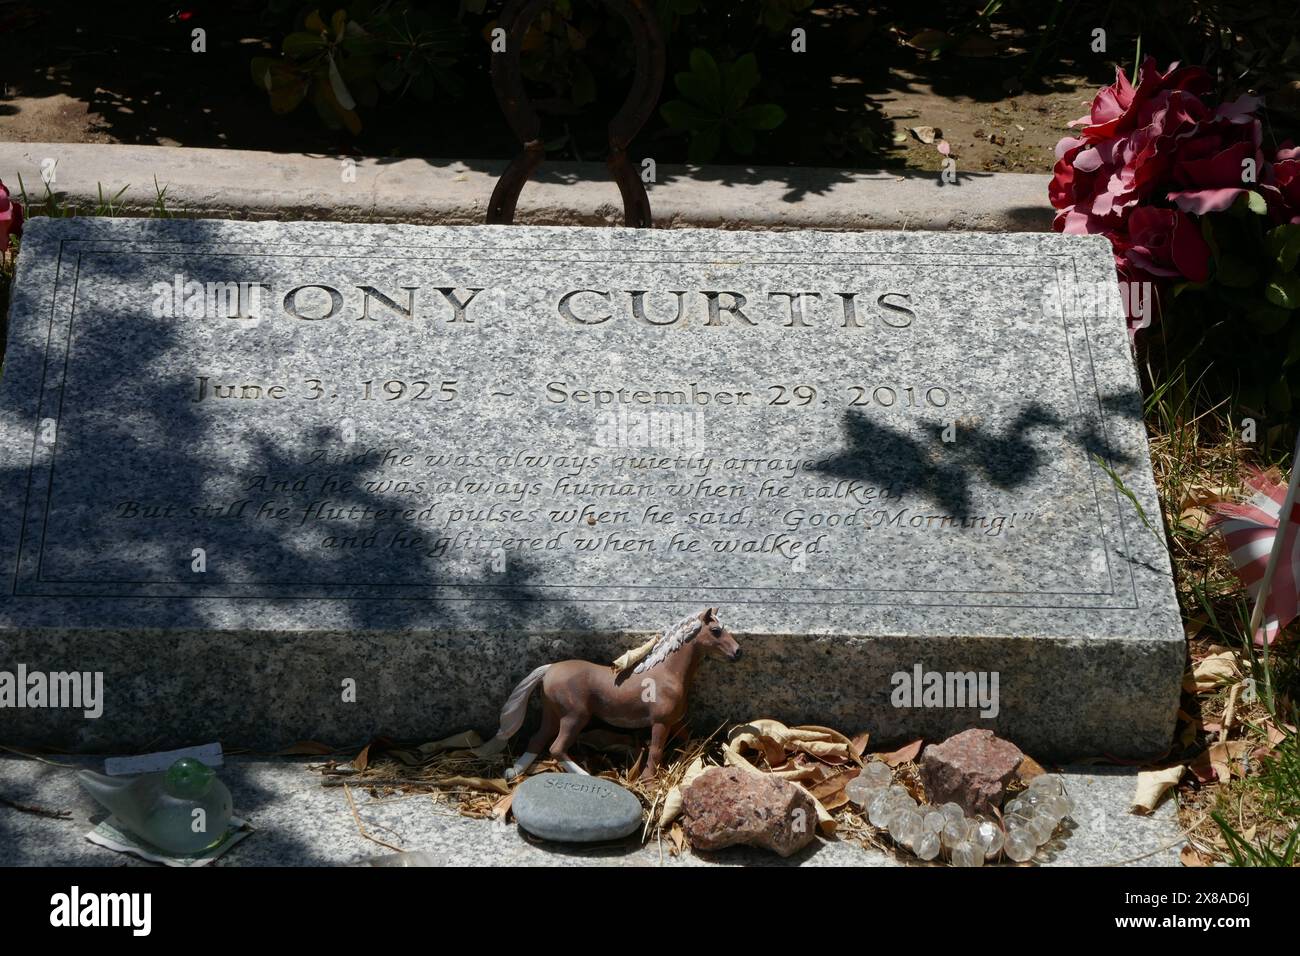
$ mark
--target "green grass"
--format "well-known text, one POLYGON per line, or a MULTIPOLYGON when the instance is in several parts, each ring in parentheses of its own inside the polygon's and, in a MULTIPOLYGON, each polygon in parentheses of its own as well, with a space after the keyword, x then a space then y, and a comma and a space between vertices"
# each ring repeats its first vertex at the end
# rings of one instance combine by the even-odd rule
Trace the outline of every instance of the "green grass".
MULTIPOLYGON (((65 218, 79 216, 92 216, 115 217, 120 214, 123 208, 122 198, 130 188, 130 184, 124 185, 115 193, 106 195, 103 184, 97 184, 97 199, 95 204, 84 211, 78 205, 67 203, 64 197, 52 190, 49 183, 43 181, 44 196, 36 202, 29 195, 20 173, 18 179, 20 200, 28 216, 45 216, 57 218, 65 218)), ((172 218, 176 215, 167 206, 166 194, 168 187, 160 186, 155 175, 153 183, 154 195, 148 218, 172 218)))
MULTIPOLYGON (((1226 805, 1210 813, 1227 843, 1230 861, 1237 866, 1293 867, 1300 861, 1300 737, 1290 732, 1270 756, 1263 758, 1261 772, 1244 780, 1240 792, 1236 795, 1239 805, 1253 803, 1250 816, 1268 821, 1263 833, 1258 833, 1253 841, 1245 838, 1240 831, 1229 822, 1226 805)), ((1232 799, 1222 799, 1221 804, 1230 804, 1232 799)))

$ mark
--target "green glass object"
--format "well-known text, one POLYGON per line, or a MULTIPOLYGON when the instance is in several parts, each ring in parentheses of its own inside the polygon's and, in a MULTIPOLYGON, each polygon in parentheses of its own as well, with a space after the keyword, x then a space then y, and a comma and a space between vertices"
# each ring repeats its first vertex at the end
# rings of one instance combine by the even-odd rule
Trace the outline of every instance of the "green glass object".
POLYGON ((169 853, 187 855, 199 853, 220 842, 228 830, 232 813, 231 794, 211 768, 192 758, 180 758, 167 771, 128 777, 111 777, 85 770, 77 772, 78 782, 94 799, 111 812, 121 826, 137 837, 169 853))
POLYGON ((167 771, 165 777, 165 789, 171 795, 179 799, 199 799, 205 795, 215 777, 215 772, 200 761, 187 757, 178 759, 167 771))

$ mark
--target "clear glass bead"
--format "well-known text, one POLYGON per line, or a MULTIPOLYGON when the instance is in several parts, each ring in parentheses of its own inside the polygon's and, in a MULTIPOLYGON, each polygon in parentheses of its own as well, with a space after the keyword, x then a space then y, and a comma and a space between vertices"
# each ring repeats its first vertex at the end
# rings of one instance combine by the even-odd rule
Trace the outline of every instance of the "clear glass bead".
POLYGON ((1002 843, 1002 831, 993 821, 986 819, 977 820, 972 830, 972 841, 981 848, 987 858, 990 854, 990 848, 994 848, 991 855, 996 855, 997 851, 1001 849, 1002 843))
POLYGON ((863 780, 867 786, 874 788, 888 787, 893 781, 892 773, 887 765, 881 762, 873 761, 863 767, 858 779, 863 780))
POLYGON ((1053 795, 1044 800, 1036 809, 1043 816, 1050 818, 1059 823, 1065 817, 1069 810, 1069 804, 1066 798, 1060 795, 1053 795))
POLYGON ((953 802, 948 802, 941 805, 937 808, 948 820, 961 820, 965 818, 965 813, 962 807, 953 802))
POLYGON ((915 855, 922 860, 929 861, 937 858, 941 849, 941 840, 939 834, 932 832, 923 832, 914 845, 915 855))
POLYGON ((1010 830, 1005 841, 1004 851, 1008 858, 1016 862, 1024 862, 1032 859, 1037 851, 1038 845, 1027 829, 1010 830))
POLYGON ((895 842, 910 849, 923 832, 921 814, 913 810, 904 809, 897 812, 892 821, 889 830, 895 842))
POLYGON ((1056 828, 1057 821, 1037 814, 1031 820, 1029 824, 1025 829, 1029 832, 1039 846, 1049 841, 1056 828))
POLYGON ((886 828, 887 820, 894 810, 895 805, 887 793, 881 793, 873 798, 868 808, 868 818, 871 824, 878 828, 886 828))
POLYGON ((923 827, 927 832, 931 832, 937 834, 942 832, 943 828, 948 821, 946 816, 939 810, 930 809, 924 814, 923 827))
POLYGON ((860 807, 869 800, 874 791, 860 783, 860 778, 856 778, 845 785, 844 792, 849 801, 856 806, 860 807))
POLYGON ((1015 830, 1026 828, 1034 817, 1028 810, 1024 810, 1010 813, 1004 817, 1004 822, 1007 832, 1009 833, 1015 830))
POLYGON ((949 819, 945 824, 941 833, 941 839, 944 846, 951 851, 961 844, 969 841, 969 822, 964 819, 958 820, 949 819))
POLYGON ((964 841, 952 849, 951 860, 954 866, 964 867, 984 865, 984 854, 982 848, 969 841, 964 841))
POLYGON ((1029 790, 1049 796, 1063 795, 1064 787, 1059 777, 1049 774, 1041 774, 1029 781, 1029 790))

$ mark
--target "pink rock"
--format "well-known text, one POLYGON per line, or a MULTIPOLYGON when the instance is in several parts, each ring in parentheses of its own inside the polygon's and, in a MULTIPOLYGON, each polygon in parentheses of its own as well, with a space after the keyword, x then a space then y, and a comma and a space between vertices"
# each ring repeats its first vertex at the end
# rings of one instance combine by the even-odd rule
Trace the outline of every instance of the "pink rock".
POLYGON ((714 850, 735 845, 751 845, 771 850, 786 858, 813 841, 817 824, 817 813, 813 800, 806 792, 783 779, 749 773, 733 767, 716 767, 705 771, 683 793, 683 825, 686 836, 692 847, 701 850, 714 850))
POLYGON ((1024 755, 1014 744, 996 737, 992 731, 985 729, 969 729, 951 737, 940 744, 927 746, 921 755, 920 773, 928 802, 936 805, 951 801, 961 806, 971 815, 980 813, 991 814, 993 808, 1001 806, 1007 785, 1015 773, 1024 755))

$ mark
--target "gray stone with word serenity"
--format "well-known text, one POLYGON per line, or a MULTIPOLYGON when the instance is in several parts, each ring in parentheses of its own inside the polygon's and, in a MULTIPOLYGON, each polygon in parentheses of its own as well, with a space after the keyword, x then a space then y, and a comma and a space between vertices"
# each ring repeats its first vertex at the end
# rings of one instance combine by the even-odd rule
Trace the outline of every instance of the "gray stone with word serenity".
POLYGON ((510 807, 520 827, 534 835, 549 840, 569 842, 596 842, 622 838, 636 831, 642 825, 642 807, 638 798, 627 789, 609 780, 569 773, 543 773, 527 778, 514 792, 510 807))
POLYGON ((1149 461, 1140 401, 1110 250, 1100 237, 899 233, 855 234, 33 219, 17 264, 0 401, 0 722, 6 742, 95 750, 173 747, 216 739, 265 751, 308 738, 343 746, 377 733, 425 740, 471 728, 491 734, 508 691, 539 664, 576 656, 604 663, 691 612, 713 605, 746 651, 739 663, 705 662, 694 687, 690 717, 700 729, 764 716, 870 733, 881 743, 986 727, 1040 758, 1163 753, 1173 729, 1185 648, 1149 461), (101 673, 103 712, 74 704, 101 673), (15 687, 18 664, 41 685, 15 687))

